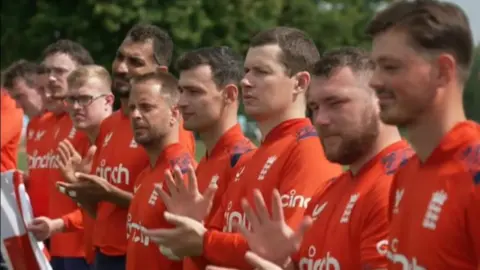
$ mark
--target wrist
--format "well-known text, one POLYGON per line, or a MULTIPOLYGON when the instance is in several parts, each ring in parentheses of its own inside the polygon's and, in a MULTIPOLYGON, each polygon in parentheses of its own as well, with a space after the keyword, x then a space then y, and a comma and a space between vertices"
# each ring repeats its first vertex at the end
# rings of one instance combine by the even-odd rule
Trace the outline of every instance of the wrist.
POLYGON ((52 234, 60 233, 64 231, 65 229, 65 223, 63 219, 62 218, 58 218, 53 220, 52 221, 52 234))

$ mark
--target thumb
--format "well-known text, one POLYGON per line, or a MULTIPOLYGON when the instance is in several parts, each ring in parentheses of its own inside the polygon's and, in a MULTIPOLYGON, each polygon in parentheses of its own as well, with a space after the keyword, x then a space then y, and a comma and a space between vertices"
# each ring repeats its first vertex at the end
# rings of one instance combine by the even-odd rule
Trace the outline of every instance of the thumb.
POLYGON ((182 225, 186 223, 190 220, 188 217, 181 216, 174 214, 171 213, 167 211, 165 211, 164 214, 166 221, 173 225, 178 225, 176 226, 182 225))

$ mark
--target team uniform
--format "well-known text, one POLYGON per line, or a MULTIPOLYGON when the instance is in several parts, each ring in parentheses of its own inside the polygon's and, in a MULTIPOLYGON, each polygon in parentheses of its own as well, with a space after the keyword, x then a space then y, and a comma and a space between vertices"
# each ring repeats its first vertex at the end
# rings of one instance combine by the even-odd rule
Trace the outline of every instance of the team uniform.
POLYGON ((182 261, 176 261, 170 260, 161 254, 158 245, 151 242, 149 238, 143 235, 143 229, 162 228, 168 228, 173 227, 164 219, 163 214, 166 209, 155 189, 155 184, 163 182, 165 170, 178 166, 185 172, 189 165, 195 166, 195 161, 191 154, 179 143, 175 143, 166 147, 159 156, 155 166, 153 168, 149 166, 142 171, 135 182, 134 192, 134 196, 129 207, 127 221, 127 270, 159 269, 168 270, 176 270, 182 269, 182 261))
MULTIPOLYGON (((235 125, 222 135, 214 147, 209 155, 205 155, 200 162, 196 170, 196 175, 198 183, 199 191, 203 193, 207 189, 209 185, 217 185, 217 190, 212 204, 211 213, 215 213, 220 206, 222 198, 232 179, 232 174, 235 168, 244 164, 255 150, 255 145, 249 139, 245 137, 239 125, 235 125)), ((186 270, 205 269, 207 262, 201 257, 185 258, 183 269, 186 270)), ((210 220, 213 215, 210 215, 204 220, 205 224, 209 224, 210 220)))
MULTIPOLYGON (((51 263, 54 270, 73 270, 90 269, 85 258, 83 229, 74 231, 67 231, 53 235, 50 239, 50 253, 52 257, 51 263)), ((48 175, 50 191, 50 201, 49 214, 52 219, 60 218, 64 215, 70 213, 79 209, 76 203, 67 196, 56 189, 56 182, 60 182, 64 181, 63 176, 56 163, 54 163, 48 175)), ((80 148, 84 148, 83 142, 88 140, 87 136, 74 128, 73 122, 67 113, 57 117, 57 120, 53 129, 53 136, 52 140, 49 144, 51 149, 56 149, 58 145, 62 140, 67 139, 71 141, 73 146, 80 152, 86 151, 80 148)))
POLYGON ((390 260, 389 269, 433 269, 437 270, 450 269, 479 269, 480 260, 480 126, 476 122, 467 121, 458 124, 447 134, 425 162, 420 161, 417 156, 413 156, 403 168, 396 175, 391 189, 389 214, 391 221, 391 229, 387 256, 390 260))
POLYGON ((316 132, 309 119, 304 118, 285 121, 272 130, 249 160, 243 166, 239 167, 224 196, 222 204, 212 221, 208 226, 209 230, 205 233, 203 256, 210 264, 230 267, 251 269, 251 267, 244 259, 244 255, 248 248, 247 242, 240 234, 232 233, 233 224, 240 223, 249 226, 241 207, 241 199, 246 198, 251 204, 253 200, 253 190, 258 189, 263 193, 266 202, 270 202, 273 189, 278 189, 281 195, 286 220, 288 225, 294 228, 302 221, 305 211, 312 196, 322 189, 328 180, 339 175, 342 171, 341 167, 327 161, 323 154, 323 150, 316 132))
POLYGON ((310 203, 306 213, 314 219, 314 223, 312 227, 305 235, 298 253, 292 256, 293 263, 301 270, 328 269, 386 269, 388 262, 386 256, 387 239, 389 230, 388 213, 389 192, 394 174, 400 166, 404 165, 413 152, 406 142, 400 141, 385 148, 361 168, 359 172, 354 176, 350 170, 330 180, 325 189, 317 195, 310 203))
POLYGON ((17 168, 18 149, 22 132, 23 120, 23 111, 17 107, 15 100, 14 101, 3 88, 1 91, 1 113, 2 121, 0 121, 1 125, 1 133, 0 140, 1 144, 0 161, 0 172, 11 170, 16 170, 17 168))
MULTIPOLYGON (((149 165, 148 157, 144 149, 135 142, 129 119, 123 112, 117 111, 102 122, 102 127, 104 124, 111 129, 101 128, 99 136, 100 138, 98 149, 99 152, 94 161, 92 166, 92 170, 97 175, 105 179, 118 188, 130 193, 134 193, 134 184, 137 177, 141 171, 149 165)), ((107 201, 101 201, 97 207, 97 215, 95 221, 93 235, 93 245, 96 249, 95 264, 96 269, 102 270, 103 269, 125 269, 125 259, 127 242, 126 235, 127 234, 126 227, 128 208, 123 208, 107 201)), ((189 135, 181 135, 180 138, 189 138, 188 142, 180 141, 181 144, 195 145, 190 140, 194 138, 189 135)), ((185 132, 182 127, 180 133, 185 132)))
POLYGON ((32 118, 29 122, 26 133, 26 149, 28 160, 28 182, 26 186, 30 198, 33 211, 35 217, 44 216, 49 217, 49 205, 50 189, 48 177, 49 170, 55 163, 54 159, 56 150, 51 148, 51 144, 49 144, 53 137, 53 127, 56 121, 56 117, 53 113, 47 112, 32 118))

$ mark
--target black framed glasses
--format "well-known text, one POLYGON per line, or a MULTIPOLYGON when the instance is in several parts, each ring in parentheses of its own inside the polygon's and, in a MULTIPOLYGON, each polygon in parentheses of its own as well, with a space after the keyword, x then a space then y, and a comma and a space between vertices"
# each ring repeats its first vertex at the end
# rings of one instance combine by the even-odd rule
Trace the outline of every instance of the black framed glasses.
POLYGON ((107 96, 104 94, 102 95, 94 96, 90 95, 86 95, 70 96, 66 97, 66 99, 65 100, 68 105, 73 106, 76 102, 79 106, 86 107, 84 106, 88 106, 94 101, 102 97, 107 96))

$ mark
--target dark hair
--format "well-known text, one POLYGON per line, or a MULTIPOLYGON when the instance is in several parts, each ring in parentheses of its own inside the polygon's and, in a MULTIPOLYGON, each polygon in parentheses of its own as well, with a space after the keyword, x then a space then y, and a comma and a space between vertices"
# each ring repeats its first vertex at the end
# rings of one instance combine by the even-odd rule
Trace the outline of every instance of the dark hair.
POLYGON ((134 42, 145 42, 151 40, 153 45, 154 58, 158 65, 169 66, 171 62, 172 58, 173 50, 173 42, 170 36, 167 32, 156 26, 151 24, 137 24, 131 28, 127 34, 127 38, 134 42))
POLYGON ((473 57, 473 40, 468 18, 460 7, 455 4, 433 0, 413 0, 407 1, 403 0, 394 2, 385 9, 377 14, 367 27, 366 32, 369 36, 374 37, 393 28, 397 28, 406 31, 410 38, 412 45, 418 49, 428 52, 442 52, 452 54, 455 58, 458 64, 462 79, 465 80, 468 78, 473 57))
POLYGON ((320 76, 327 77, 332 75, 332 73, 343 67, 348 67, 354 72, 369 72, 374 70, 375 65, 368 51, 359 48, 349 47, 341 47, 343 48, 338 48, 328 51, 322 56, 320 60, 315 63, 312 73, 316 76, 320 76))
POLYGON ((44 66, 33 62, 28 61, 24 59, 22 59, 13 63, 3 72, 2 77, 2 83, 3 87, 9 89, 13 87, 13 81, 19 78, 24 79, 27 85, 31 87, 35 87, 35 80, 34 76, 37 75, 44 74, 48 73, 48 69, 44 66))
POLYGON ((175 76, 170 73, 161 71, 154 72, 148 73, 132 78, 130 84, 132 85, 132 89, 135 89, 134 84, 144 83, 150 81, 154 82, 161 85, 161 93, 167 96, 172 105, 177 103, 179 98, 178 84, 178 80, 175 76))
POLYGON ((229 47, 223 46, 221 47, 207 47, 188 52, 182 55, 176 62, 176 67, 179 72, 192 69, 204 65, 210 66, 212 73, 212 77, 217 86, 222 87, 231 83, 238 85, 240 82, 244 74, 243 69, 243 58, 229 47))
POLYGON ((74 61, 79 65, 91 65, 95 63, 89 52, 80 44, 76 42, 67 39, 63 39, 55 42, 49 45, 44 49, 43 54, 43 58, 59 53, 67 54, 74 61))
POLYGON ((287 74, 291 76, 302 71, 309 71, 315 62, 319 60, 320 56, 319 52, 312 39, 304 32, 296 28, 284 27, 277 27, 260 32, 254 36, 250 42, 250 47, 255 47, 267 45, 278 45, 282 52, 280 56, 280 61, 282 62, 286 69, 287 74))

